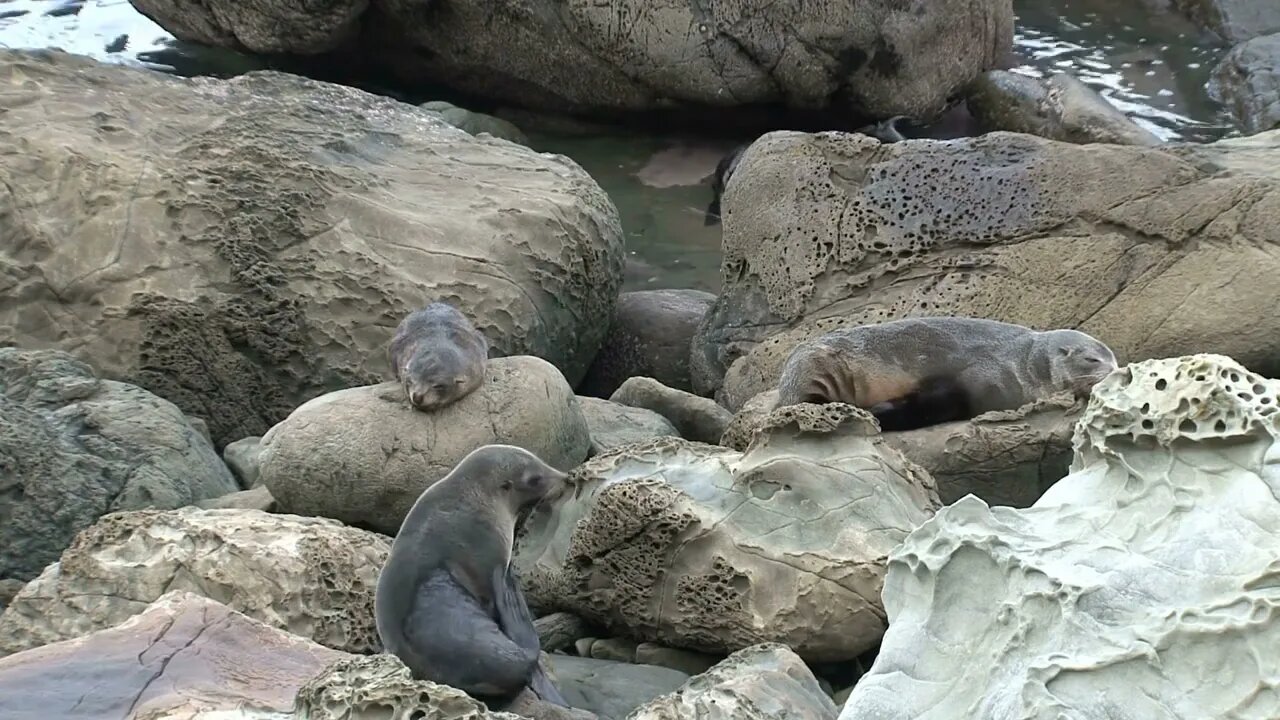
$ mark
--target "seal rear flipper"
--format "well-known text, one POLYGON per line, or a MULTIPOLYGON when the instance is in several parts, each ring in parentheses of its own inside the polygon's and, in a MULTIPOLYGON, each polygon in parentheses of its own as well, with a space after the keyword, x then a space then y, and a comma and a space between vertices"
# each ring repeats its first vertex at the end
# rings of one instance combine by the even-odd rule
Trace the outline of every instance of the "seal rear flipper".
MULTIPOLYGON (((505 569, 496 569, 494 573, 493 597, 498 623, 506 635, 521 648, 537 653, 541 652, 540 641, 516 574, 513 567, 509 566, 505 569)), ((568 707, 568 703, 547 675, 539 662, 535 667, 527 685, 543 701, 568 707)))
POLYGON ((404 619, 403 635, 405 647, 397 654, 417 677, 448 685, 477 696, 512 696, 528 685, 538 667, 540 649, 521 647, 506 634, 490 614, 446 569, 439 568, 419 583, 409 612, 404 619))
POLYGON ((922 380, 915 390, 904 396, 876 404, 867 410, 877 419, 883 432, 896 432, 918 429, 952 421, 969 419, 973 417, 972 404, 964 388, 955 379, 944 377, 933 377, 922 380))

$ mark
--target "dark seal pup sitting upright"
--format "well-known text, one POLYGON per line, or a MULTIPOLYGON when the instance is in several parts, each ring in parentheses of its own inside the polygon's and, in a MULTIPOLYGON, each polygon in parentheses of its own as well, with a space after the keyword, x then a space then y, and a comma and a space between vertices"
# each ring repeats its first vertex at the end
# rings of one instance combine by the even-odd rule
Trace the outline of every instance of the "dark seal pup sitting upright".
POLYGON ((485 338, 462 313, 447 303, 435 302, 405 317, 399 325, 389 345, 388 356, 395 377, 402 385, 411 404, 419 410, 431 411, 453 403, 477 389, 483 383, 489 348, 485 338))
POLYGON ((376 626, 385 650, 398 656, 417 678, 448 685, 484 700, 508 702, 527 687, 543 701, 569 707, 540 666, 540 643, 528 607, 510 563, 517 515, 545 498, 559 496, 566 476, 526 450, 513 446, 496 444, 479 447, 460 461, 450 473, 424 491, 404 518, 378 581, 375 598, 376 626))

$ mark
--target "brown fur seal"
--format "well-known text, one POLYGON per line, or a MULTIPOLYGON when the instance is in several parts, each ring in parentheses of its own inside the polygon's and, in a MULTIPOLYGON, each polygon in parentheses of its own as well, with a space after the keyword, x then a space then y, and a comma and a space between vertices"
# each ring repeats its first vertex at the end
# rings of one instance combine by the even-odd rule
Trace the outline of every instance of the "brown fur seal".
POLYGON ((1064 329, 1040 332, 1019 325, 983 319, 955 317, 921 317, 835 330, 797 345, 782 366, 777 407, 804 402, 845 402, 868 410, 881 421, 883 430, 902 430, 969 418, 992 410, 1015 409, 1041 398, 1071 389, 1078 397, 1087 397, 1093 386, 1117 367, 1115 356, 1105 344, 1082 332, 1064 329))
POLYGON ((486 339, 463 314, 449 304, 436 302, 407 316, 401 321, 389 346, 388 356, 395 377, 402 385, 411 404, 419 410, 430 411, 453 403, 477 389, 483 382, 489 347, 486 339))
POLYGON ((423 492, 404 519, 378 581, 375 597, 375 623, 385 650, 398 656, 416 677, 455 687, 483 700, 509 701, 527 687, 542 701, 569 707, 540 666, 540 642, 510 559, 517 515, 543 499, 560 495, 566 475, 519 447, 494 444, 477 448, 461 460, 450 473, 423 492))

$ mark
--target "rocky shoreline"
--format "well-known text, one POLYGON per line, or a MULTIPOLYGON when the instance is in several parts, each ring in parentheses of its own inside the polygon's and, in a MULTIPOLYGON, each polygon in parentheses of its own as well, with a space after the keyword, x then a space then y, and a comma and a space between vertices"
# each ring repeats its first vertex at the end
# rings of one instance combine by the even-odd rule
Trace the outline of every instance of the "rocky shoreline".
MULTIPOLYGON (((973 111, 1008 128, 970 138, 885 143, 859 133, 771 131, 745 151, 723 196, 723 291, 621 292, 625 237, 612 200, 572 159, 524 147, 519 129, 442 103, 419 107, 278 71, 186 80, 52 51, 0 50, 0 285, 0 718, 558 718, 502 712, 456 689, 417 678, 380 644, 372 607, 379 573, 410 505, 476 447, 517 444, 569 475, 570 493, 522 518, 512 559, 531 606, 547 670, 576 711, 619 720, 788 717, 827 720, 1028 717, 1272 717, 1266 679, 1277 676, 1274 550, 1280 530, 1280 480, 1270 459, 1280 435, 1280 289, 1280 129, 1268 130, 1267 36, 1243 40, 1220 84, 1256 135, 1204 145, 1159 142, 1068 77, 1026 84, 994 67, 1013 20, 1007 2, 969 6, 983 30, 951 54, 937 52, 952 6, 898 29, 896 6, 874 4, 863 64, 835 67, 851 51, 795 42, 784 16, 717 18, 703 55, 664 75, 684 45, 662 41, 692 13, 588 8, 502 17, 490 44, 402 69, 447 77, 526 104, 588 110, 767 101, 803 107, 853 96, 871 116, 935 113, 959 87, 983 87, 973 111), (1114 348, 1122 364, 1081 403, 1064 396, 914 431, 884 433, 871 413, 840 403, 773 408, 780 365, 798 343, 835 328, 923 315, 958 315, 1088 331, 1114 348), (483 386, 432 413, 413 409, 392 379, 385 348, 401 317, 435 299, 462 307, 492 347, 483 386), (637 12, 635 36, 596 48, 580 32, 637 12), (580 38, 550 65, 527 64, 536 44, 567 34, 580 38), (512 91, 517 60, 540 73, 542 85, 522 96, 512 91)), ((180 36, 263 52, 321 53, 387 34, 417 3, 332 3, 325 18, 284 14, 269 34, 253 6, 215 17, 161 0, 134 3, 180 36)), ((384 48, 390 58, 453 42, 481 19, 464 13, 402 31, 384 48)))

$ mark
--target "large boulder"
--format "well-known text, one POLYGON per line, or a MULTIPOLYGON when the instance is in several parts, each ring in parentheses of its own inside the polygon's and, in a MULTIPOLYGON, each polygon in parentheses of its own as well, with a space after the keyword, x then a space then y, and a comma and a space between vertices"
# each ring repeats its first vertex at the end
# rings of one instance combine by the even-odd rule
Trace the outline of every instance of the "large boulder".
POLYGON ((595 182, 572 161, 493 139, 475 138, 412 106, 350 88, 274 72, 253 72, 230 80, 186 79, 55 52, 0 51, 0 217, 7 218, 0 236, 0 283, 7 299, 0 311, 4 339, 24 347, 66 349, 112 378, 139 384, 208 422, 217 446, 264 432, 304 401, 328 391, 389 378, 385 348, 400 318, 429 301, 443 299, 460 306, 500 354, 534 354, 556 364, 573 383, 580 379, 604 336, 622 278, 622 238, 615 207, 595 182))
POLYGON ((1280 128, 1280 32, 1249 40, 1238 45, 1228 52, 1216 67, 1207 87, 1210 97, 1228 107, 1247 134, 1280 128))
POLYGON ((804 110, 832 108, 883 117, 897 114, 930 115, 970 79, 1003 61, 1013 42, 1013 15, 1010 0, 946 0, 911 6, 888 0, 799 1, 727 0, 699 5, 632 0, 612 3, 548 0, 520 4, 472 0, 340 0, 303 14, 294 3, 181 2, 177 0, 131 0, 134 5, 178 38, 256 52, 310 54, 337 48, 359 28, 359 36, 349 44, 361 62, 376 64, 404 83, 442 82, 472 93, 542 109, 573 112, 633 111, 678 108, 778 105, 804 110))
POLYGON ((489 360, 483 385, 455 403, 431 412, 418 411, 408 403, 401 385, 391 382, 333 392, 303 404, 263 436, 259 458, 260 477, 283 512, 332 518, 394 536, 412 505, 426 488, 445 476, 472 450, 490 443, 518 445, 566 472, 586 458, 592 444, 588 427, 571 389, 557 368, 534 356, 517 356, 489 360))
POLYGON ((690 342, 702 318, 715 300, 714 294, 696 290, 664 289, 621 293, 609 331, 578 390, 581 394, 599 397, 608 397, 629 378, 639 376, 652 378, 671 388, 686 391, 693 389, 689 371, 689 350, 690 342))
POLYGON ((186 591, 174 590, 165 594, 123 623, 85 635, 0 658, 0 716, 8 720, 124 720, 132 718, 170 718, 227 717, 280 720, 291 717, 297 690, 332 663, 351 656, 249 618, 217 602, 186 591))
POLYGON ((634 710, 655 698, 678 689, 689 677, 686 673, 663 667, 557 654, 547 655, 553 670, 556 684, 571 707, 586 709, 599 715, 602 719, 623 720, 634 710))
POLYGON ((920 140, 887 145, 857 134, 784 132, 766 134, 744 154, 725 196, 723 290, 694 338, 692 364, 698 393, 716 393, 731 410, 775 384, 783 361, 796 343, 836 327, 925 315, 961 315, 1018 323, 1038 329, 1078 328, 1108 343, 1123 361, 1209 350, 1230 354, 1258 372, 1280 371, 1280 315, 1274 312, 1280 293, 1273 279, 1280 274, 1280 131, 1205 145, 1166 145, 1158 148, 1071 144, 1005 132, 943 142, 920 140))
POLYGON ((930 476, 880 441, 871 415, 847 405, 803 405, 776 410, 746 453, 667 437, 595 457, 571 473, 574 495, 564 502, 537 510, 526 522, 515 558, 529 602, 542 610, 568 610, 619 634, 681 648, 721 654, 766 641, 784 642, 807 660, 846 660, 876 645, 886 625, 878 596, 887 553, 940 505, 930 476))
POLYGON ((0 580, 30 580, 56 559, 79 532, 110 512, 148 508, 172 509, 237 491, 236 481, 210 444, 175 405, 133 385, 100 379, 90 367, 63 352, 0 348, 0 580))
POLYGON ((704 720, 772 720, 777 717, 792 720, 836 720, 838 709, 800 657, 782 644, 765 643, 739 650, 706 672, 691 679, 677 691, 654 700, 628 716, 628 720, 684 720, 689 717, 704 720))
POLYGON ((648 409, 624 405, 607 400, 591 397, 578 396, 577 401, 581 409, 591 437, 591 454, 598 454, 625 445, 665 436, 679 437, 680 433, 665 416, 648 409))
POLYGON ((1280 676, 1277 552, 1280 542, 1280 474, 1276 468, 1280 382, 1263 379, 1223 355, 1197 355, 1135 363, 1115 372, 1097 386, 1077 430, 1071 472, 1028 509, 990 507, 976 497, 963 498, 917 528, 892 554, 883 596, 890 624, 871 671, 859 681, 844 707, 841 720, 950 720, 954 718, 1159 718, 1207 720, 1277 717, 1272 678, 1280 676))
POLYGON ((22 589, 0 619, 0 656, 82 635, 115 625, 138 613, 169 590, 186 590, 213 599, 247 616, 336 649, 351 652, 368 652, 380 649, 373 616, 373 601, 377 578, 390 548, 390 539, 329 520, 268 514, 254 510, 202 510, 187 508, 174 511, 137 511, 111 514, 78 535, 60 559, 22 589))
POLYGON ((986 73, 973 83, 966 94, 967 106, 977 120, 990 130, 1003 130, 1033 134, 1046 138, 1077 143, 1108 143, 1149 146, 1161 144, 1160 138, 1140 126, 1095 91, 1069 74, 1056 73, 1046 78, 1036 78, 1003 70, 993 70, 986 73))

